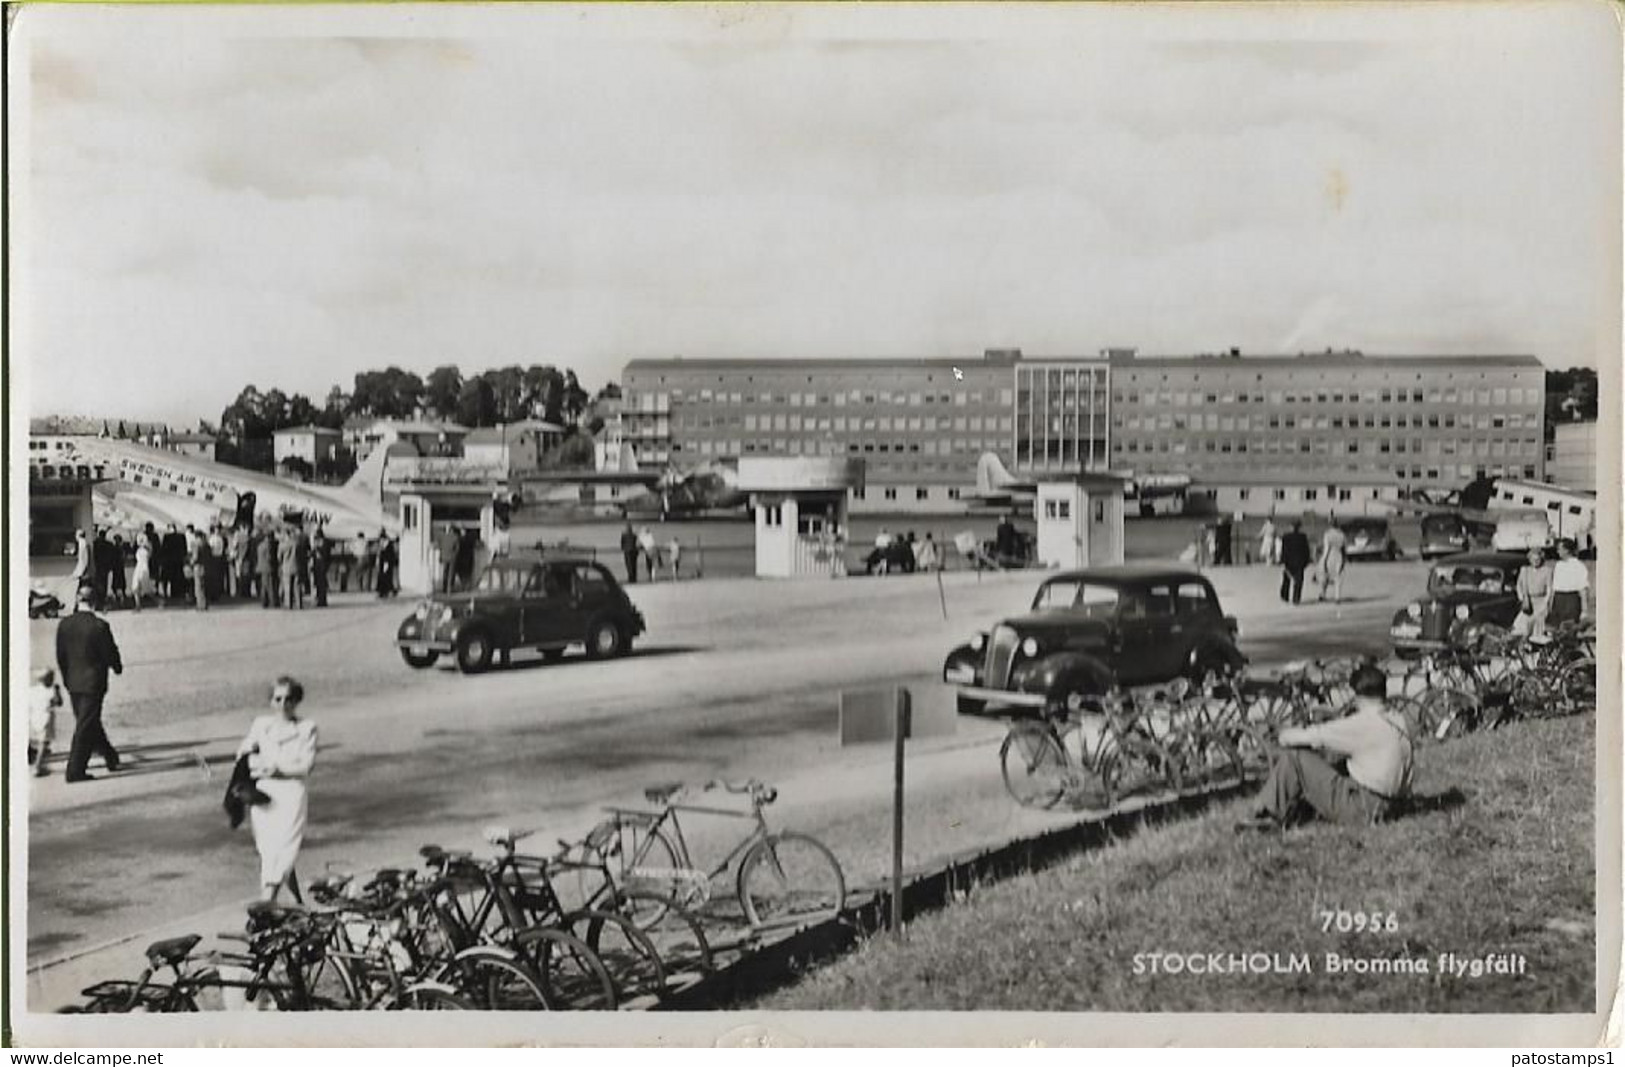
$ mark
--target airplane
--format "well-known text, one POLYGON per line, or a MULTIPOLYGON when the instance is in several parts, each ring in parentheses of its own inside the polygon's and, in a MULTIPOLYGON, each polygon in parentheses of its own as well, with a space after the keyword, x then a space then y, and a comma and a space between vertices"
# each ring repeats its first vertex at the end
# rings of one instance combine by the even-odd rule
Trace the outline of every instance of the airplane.
POLYGON ((737 460, 722 459, 687 470, 671 467, 663 472, 651 472, 648 492, 622 502, 620 506, 625 513, 659 513, 663 519, 671 516, 708 511, 726 511, 741 508, 748 502, 748 494, 739 489, 737 460))
POLYGON ((322 525, 330 538, 345 539, 363 531, 370 536, 381 530, 399 533, 400 522, 383 508, 381 484, 387 449, 376 449, 343 486, 330 487, 291 482, 275 476, 110 437, 77 439, 62 455, 71 464, 99 463, 118 472, 118 480, 96 486, 92 496, 99 525, 139 527, 149 522, 160 528, 170 524, 204 526, 218 522, 244 526, 265 517, 322 525))
POLYGON ((1037 481, 1022 481, 1008 471, 996 453, 986 452, 978 458, 975 492, 961 493, 961 500, 973 506, 995 507, 999 508, 1031 506, 1037 497, 1037 481))

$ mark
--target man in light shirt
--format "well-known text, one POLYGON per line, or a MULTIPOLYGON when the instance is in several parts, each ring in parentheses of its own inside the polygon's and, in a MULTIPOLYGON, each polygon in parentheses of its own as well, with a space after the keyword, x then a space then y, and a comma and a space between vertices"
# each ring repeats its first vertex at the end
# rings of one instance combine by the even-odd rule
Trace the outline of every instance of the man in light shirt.
POLYGON ((1548 626, 1555 627, 1567 622, 1576 622, 1591 615, 1592 609, 1589 575, 1584 562, 1576 557, 1574 540, 1563 539, 1558 542, 1558 561, 1553 569, 1551 602, 1547 615, 1548 626))
POLYGON ((1409 794, 1412 774, 1412 747, 1404 716, 1386 706, 1387 677, 1377 666, 1366 664, 1356 670, 1351 680, 1355 695, 1356 712, 1344 718, 1315 726, 1280 730, 1278 751, 1260 795, 1258 811, 1236 829, 1281 829, 1305 816, 1347 825, 1367 825, 1384 818, 1393 803, 1409 794), (1334 761, 1347 759, 1341 771, 1334 761))

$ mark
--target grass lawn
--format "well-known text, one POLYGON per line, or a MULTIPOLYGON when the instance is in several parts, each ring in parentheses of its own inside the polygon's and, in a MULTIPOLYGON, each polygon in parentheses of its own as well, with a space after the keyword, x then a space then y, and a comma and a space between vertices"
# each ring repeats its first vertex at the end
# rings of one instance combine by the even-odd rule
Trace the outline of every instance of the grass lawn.
POLYGON ((1274 835, 1235 834, 1232 823, 1251 806, 1243 801, 1076 856, 1031 875, 977 888, 954 905, 910 922, 901 945, 879 934, 847 956, 747 1006, 759 1009, 974 1009, 1070 1011, 1587 1012, 1594 1010, 1594 720, 1585 718, 1523 723, 1418 752, 1416 792, 1437 797, 1459 788, 1465 800, 1365 830, 1316 825, 1274 835), (1323 931, 1322 909, 1393 914, 1395 932, 1323 931), (1441 974, 1439 957, 1446 952, 1465 964, 1496 954, 1523 974, 1441 974), (1327 955, 1400 967, 1426 965, 1427 973, 1332 972, 1327 955), (1191 973, 1190 963, 1207 968, 1212 953, 1229 973, 1191 973), (1168 953, 1182 958, 1185 973, 1164 973, 1168 953))

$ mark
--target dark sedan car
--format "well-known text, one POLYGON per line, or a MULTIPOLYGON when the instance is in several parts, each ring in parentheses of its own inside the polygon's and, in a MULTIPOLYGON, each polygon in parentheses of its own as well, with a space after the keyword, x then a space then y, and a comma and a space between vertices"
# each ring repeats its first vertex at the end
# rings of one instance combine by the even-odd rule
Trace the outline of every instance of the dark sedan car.
POLYGON ((1345 537, 1345 556, 1350 560, 1375 559, 1396 560, 1401 553, 1392 533, 1387 519, 1378 517, 1361 517, 1338 522, 1337 526, 1345 537))
POLYGON ((1197 572, 1169 567, 1117 566, 1062 573, 1042 582, 1027 614, 1005 620, 950 652, 944 666, 944 680, 958 687, 960 711, 975 714, 989 709, 1075 711, 1086 698, 1116 685, 1148 685, 1183 677, 1200 679, 1209 672, 1230 673, 1246 663, 1236 646, 1238 628, 1234 619, 1225 615, 1210 582, 1197 572))
POLYGON ((1495 529, 1493 523, 1468 519, 1458 514, 1445 514, 1426 515, 1421 522, 1420 556, 1425 560, 1475 549, 1491 549, 1495 529))
POLYGON ((1394 614, 1390 629, 1391 642, 1398 652, 1409 653, 1438 650, 1455 643, 1463 632, 1486 624, 1509 628, 1519 611, 1516 589, 1518 574, 1528 560, 1522 552, 1475 552, 1450 556, 1433 564, 1429 575, 1426 595, 1394 614))
POLYGON ((506 659, 514 649, 535 649, 551 660, 561 657, 570 645, 582 644, 590 658, 602 658, 624 654, 645 630, 645 621, 612 574, 603 566, 588 558, 552 556, 545 558, 498 558, 486 568, 473 592, 458 594, 437 594, 421 602, 398 629, 397 644, 405 662, 416 669, 433 665, 441 654, 454 654, 458 667, 467 674, 486 670, 494 655, 506 659))

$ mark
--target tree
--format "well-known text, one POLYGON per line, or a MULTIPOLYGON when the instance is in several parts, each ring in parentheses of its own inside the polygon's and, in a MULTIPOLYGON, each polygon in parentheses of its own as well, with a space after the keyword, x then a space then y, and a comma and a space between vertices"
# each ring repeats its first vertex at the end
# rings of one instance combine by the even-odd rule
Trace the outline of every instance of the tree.
POLYGON ((455 408, 456 421, 463 425, 473 427, 486 427, 495 425, 497 418, 497 406, 494 391, 486 376, 482 375, 465 381, 459 393, 455 408))
POLYGON ((454 365, 442 365, 432 370, 425 384, 423 402, 440 420, 455 418, 463 385, 463 379, 460 369, 454 365))
POLYGON ((620 399, 623 394, 620 386, 616 383, 612 381, 605 384, 594 397, 595 400, 616 399, 620 399))
POLYGON ((590 399, 585 390, 581 387, 574 370, 567 370, 564 375, 562 405, 563 413, 568 424, 572 426, 577 425, 590 399))

